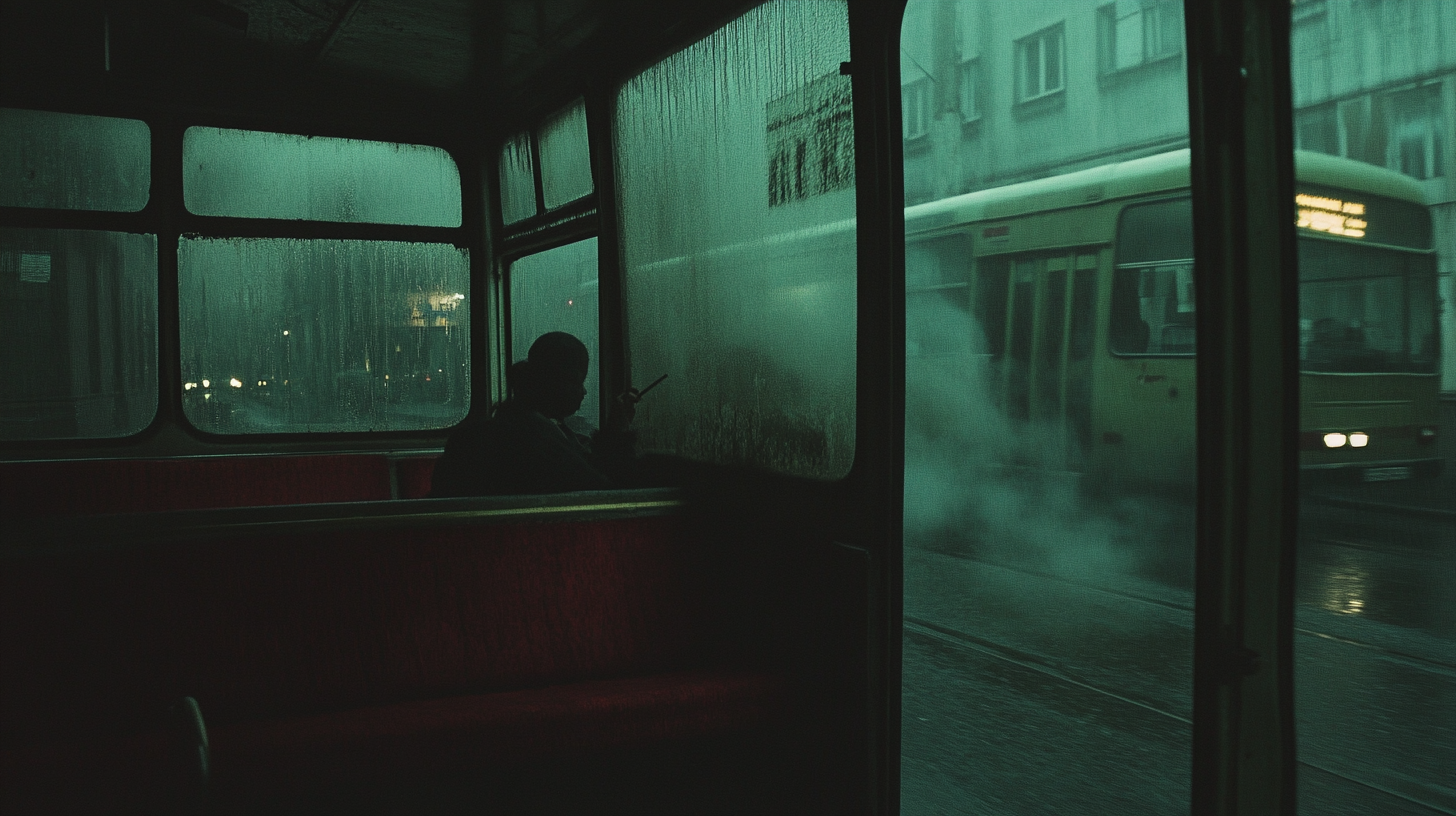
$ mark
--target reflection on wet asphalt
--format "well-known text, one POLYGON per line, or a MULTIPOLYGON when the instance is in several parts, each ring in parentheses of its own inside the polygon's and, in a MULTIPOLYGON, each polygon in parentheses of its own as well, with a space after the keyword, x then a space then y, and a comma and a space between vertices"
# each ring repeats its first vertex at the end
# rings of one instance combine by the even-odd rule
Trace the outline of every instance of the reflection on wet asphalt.
POLYGON ((1451 591, 1456 574, 1456 521, 1390 516, 1363 517, 1358 511, 1339 508, 1308 507, 1301 518, 1302 535, 1297 590, 1300 605, 1419 631, 1450 641, 1456 640, 1456 595, 1451 591))
MULTIPOLYGON (((905 814, 1186 813, 1189 794, 1192 632, 1191 578, 1182 568, 1192 535, 1175 535, 1181 544, 1126 542, 1100 565, 1091 559, 1047 560, 1045 552, 935 542, 933 551, 906 546, 902 804, 905 814)), ((1310 505, 1302 518, 1297 597, 1296 672, 1302 814, 1456 813, 1456 789, 1448 782, 1456 751, 1456 524, 1447 519, 1378 518, 1358 511, 1310 505)))

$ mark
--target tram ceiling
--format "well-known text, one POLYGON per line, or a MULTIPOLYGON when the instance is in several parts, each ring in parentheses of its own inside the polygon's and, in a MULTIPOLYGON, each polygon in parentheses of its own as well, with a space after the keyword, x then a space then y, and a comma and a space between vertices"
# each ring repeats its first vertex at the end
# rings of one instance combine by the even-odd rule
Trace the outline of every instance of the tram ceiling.
POLYGON ((742 0, 682 4, 665 0, 0 0, 0 91, 11 99, 122 95, 232 109, 356 108, 361 101, 398 111, 464 99, 491 104, 509 103, 538 86, 560 85, 559 78, 590 64, 594 79, 614 60, 634 65, 673 44, 673 38, 746 5, 742 0))

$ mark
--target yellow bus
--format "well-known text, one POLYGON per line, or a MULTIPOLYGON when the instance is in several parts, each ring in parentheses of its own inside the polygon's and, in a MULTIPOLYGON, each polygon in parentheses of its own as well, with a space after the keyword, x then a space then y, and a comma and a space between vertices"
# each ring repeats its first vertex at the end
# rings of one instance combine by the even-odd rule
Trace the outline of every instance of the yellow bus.
MULTIPOLYGON (((1032 430, 1040 440, 1040 464, 1092 476, 1101 484, 1187 483, 1195 471, 1194 271, 1187 149, 926 203, 906 209, 907 306, 947 299, 969 315, 992 399, 1017 432, 1032 430)), ((1300 151, 1296 158, 1298 241, 1300 265, 1301 465, 1307 481, 1328 477, 1368 481, 1404 479, 1439 471, 1436 265, 1430 216, 1417 183, 1403 175, 1355 161, 1300 151)))

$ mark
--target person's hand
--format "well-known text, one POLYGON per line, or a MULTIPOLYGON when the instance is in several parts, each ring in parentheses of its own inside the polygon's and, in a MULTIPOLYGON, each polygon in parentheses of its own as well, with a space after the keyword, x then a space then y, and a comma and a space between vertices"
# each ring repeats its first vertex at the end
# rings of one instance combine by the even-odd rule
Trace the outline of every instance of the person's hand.
POLYGON ((606 424, 606 430, 618 433, 627 431, 635 417, 635 407, 640 398, 640 394, 637 388, 631 388, 627 391, 618 395, 609 409, 606 424))

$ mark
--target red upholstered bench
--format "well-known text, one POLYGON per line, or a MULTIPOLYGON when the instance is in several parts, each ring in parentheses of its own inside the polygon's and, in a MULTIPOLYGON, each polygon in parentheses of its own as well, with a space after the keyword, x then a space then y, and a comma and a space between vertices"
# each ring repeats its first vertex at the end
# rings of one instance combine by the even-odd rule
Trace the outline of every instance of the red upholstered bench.
POLYGON ((391 456, 389 460, 395 476, 396 491, 395 498, 405 499, 428 498, 432 485, 432 475, 435 464, 439 457, 438 453, 425 455, 411 455, 391 456))
POLYGON ((694 541, 678 518, 667 516, 565 521, 435 520, 421 511, 418 524, 394 515, 377 525, 289 517, 251 532, 208 522, 208 514, 173 514, 179 532, 99 550, 9 553, 0 578, 0 760, 5 811, 148 809, 186 785, 176 731, 161 724, 168 705, 186 694, 199 701, 212 745, 212 804, 226 811, 288 805, 372 778, 535 761, 729 733, 781 720, 790 695, 784 677, 745 661, 723 628, 731 591, 718 582, 718 555, 694 541))

